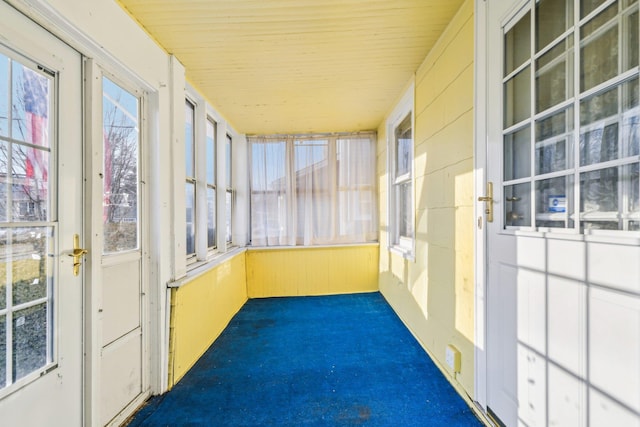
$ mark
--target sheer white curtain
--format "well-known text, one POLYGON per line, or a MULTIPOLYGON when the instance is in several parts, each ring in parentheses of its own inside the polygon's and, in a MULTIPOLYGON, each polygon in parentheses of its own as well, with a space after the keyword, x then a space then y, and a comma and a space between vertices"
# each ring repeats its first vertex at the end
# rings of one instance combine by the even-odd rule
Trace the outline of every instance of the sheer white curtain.
POLYGON ((252 246, 307 245, 372 242, 377 240, 377 197, 375 183, 375 133, 360 133, 352 135, 270 137, 249 137, 251 161, 251 224, 252 246))
POLYGON ((264 246, 291 245, 295 244, 292 225, 287 222, 291 204, 291 196, 287 190, 290 186, 290 174, 287 167, 288 149, 289 141, 276 139, 254 138, 251 142, 251 228, 253 245, 264 246))

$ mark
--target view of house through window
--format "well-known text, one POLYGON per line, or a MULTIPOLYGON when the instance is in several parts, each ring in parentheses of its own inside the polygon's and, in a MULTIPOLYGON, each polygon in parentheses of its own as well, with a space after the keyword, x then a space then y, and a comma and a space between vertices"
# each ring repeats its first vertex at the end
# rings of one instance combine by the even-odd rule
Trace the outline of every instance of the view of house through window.
POLYGON ((375 133, 353 133, 355 134, 276 136, 249 136, 251 175, 251 243, 256 246, 307 245, 372 242, 377 240, 377 205, 375 168, 370 167, 375 163, 375 133))
POLYGON ((598 229, 639 231, 640 227, 640 112, 638 20, 638 0, 611 1, 607 6, 602 1, 544 0, 535 3, 535 15, 529 9, 514 25, 507 27, 504 37, 505 60, 503 74, 504 110, 504 158, 503 185, 505 198, 504 227, 573 228, 582 232, 598 229), (579 9, 578 22, 573 18, 579 9))
POLYGON ((138 200, 139 106, 138 98, 105 77, 103 81, 103 151, 104 155, 103 204, 104 239, 103 248, 104 253, 132 250, 139 248, 138 217, 139 213, 138 200))

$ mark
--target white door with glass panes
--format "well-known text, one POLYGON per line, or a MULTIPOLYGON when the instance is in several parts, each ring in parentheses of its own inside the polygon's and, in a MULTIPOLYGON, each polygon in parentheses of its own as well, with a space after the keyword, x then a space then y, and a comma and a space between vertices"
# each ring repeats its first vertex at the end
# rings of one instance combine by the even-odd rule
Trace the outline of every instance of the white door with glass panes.
POLYGON ((487 100, 487 193, 478 206, 493 211, 493 222, 486 220, 486 356, 487 360, 486 399, 487 413, 508 426, 590 426, 609 425, 640 426, 640 126, 638 70, 639 45, 638 0, 565 0, 487 1, 486 6, 486 91, 492 99, 487 100))
POLYGON ((84 266, 81 246, 83 242, 81 66, 80 55, 4 3, 0 2, 0 148, 0 426, 82 425, 83 345, 82 341, 84 266), (71 258, 74 242, 79 256, 71 258))
POLYGON ((144 271, 142 251, 143 233, 140 219, 144 200, 142 188, 144 180, 141 172, 142 92, 99 67, 95 62, 90 60, 85 67, 91 93, 88 104, 92 110, 91 151, 87 161, 90 176, 92 200, 91 227, 91 260, 92 288, 90 296, 90 328, 87 339, 91 342, 90 363, 92 376, 87 385, 92 394, 90 425, 120 425, 149 395, 149 382, 146 374, 147 358, 143 279, 144 271))

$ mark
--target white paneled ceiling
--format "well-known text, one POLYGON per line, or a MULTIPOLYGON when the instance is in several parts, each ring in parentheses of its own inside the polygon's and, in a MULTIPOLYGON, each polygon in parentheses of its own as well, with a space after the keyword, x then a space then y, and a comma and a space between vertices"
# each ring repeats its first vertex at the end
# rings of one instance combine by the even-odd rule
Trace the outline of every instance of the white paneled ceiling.
POLYGON ((461 5, 462 0, 119 0, 122 6, 170 53, 174 54, 186 68, 187 78, 241 133, 327 132, 376 129, 393 105, 403 88, 461 5))

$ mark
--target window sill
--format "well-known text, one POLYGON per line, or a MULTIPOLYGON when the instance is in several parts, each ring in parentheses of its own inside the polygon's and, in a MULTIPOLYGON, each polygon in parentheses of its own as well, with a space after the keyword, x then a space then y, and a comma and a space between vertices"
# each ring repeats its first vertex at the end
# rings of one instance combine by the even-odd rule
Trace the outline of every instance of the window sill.
POLYGON ((405 247, 404 247, 396 245, 394 246, 389 246, 388 248, 389 252, 393 253, 402 257, 403 258, 408 260, 412 262, 415 262, 415 253, 411 250, 405 247))
POLYGON ((298 245, 264 246, 249 246, 245 248, 250 251, 285 250, 299 249, 304 250, 336 248, 349 247, 360 247, 379 246, 379 242, 367 242, 363 243, 353 243, 337 244, 315 245, 303 246, 305 245, 298 245))
POLYGON ((200 261, 190 264, 186 275, 180 278, 167 283, 167 288, 178 288, 215 268, 236 256, 245 252, 246 248, 235 247, 226 252, 216 254, 205 261, 200 261))

